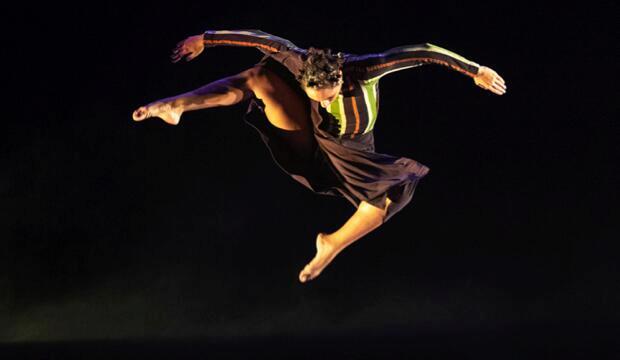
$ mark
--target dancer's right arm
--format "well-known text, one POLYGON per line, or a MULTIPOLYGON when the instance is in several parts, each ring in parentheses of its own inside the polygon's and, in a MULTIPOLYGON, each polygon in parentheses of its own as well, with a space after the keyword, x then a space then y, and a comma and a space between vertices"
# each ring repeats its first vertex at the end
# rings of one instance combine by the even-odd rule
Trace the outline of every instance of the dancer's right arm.
POLYGON ((224 46, 254 47, 266 54, 272 55, 288 51, 303 53, 304 49, 299 48, 290 41, 259 30, 207 30, 203 34, 192 36, 177 44, 172 56, 173 62, 177 62, 186 55, 186 61, 190 61, 202 52, 205 47, 224 46))
POLYGON ((254 47, 263 52, 269 54, 290 50, 302 50, 290 41, 259 30, 208 30, 204 32, 204 43, 206 47, 211 47, 220 45, 231 46, 254 47))

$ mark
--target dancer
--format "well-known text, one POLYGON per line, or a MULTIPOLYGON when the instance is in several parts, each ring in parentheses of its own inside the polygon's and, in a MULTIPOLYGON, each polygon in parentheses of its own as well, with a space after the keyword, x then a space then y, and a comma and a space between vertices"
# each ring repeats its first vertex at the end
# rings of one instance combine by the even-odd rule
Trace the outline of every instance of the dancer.
POLYGON ((257 30, 208 30, 178 43, 171 56, 173 62, 194 60, 206 47, 221 46, 254 47, 266 54, 256 65, 238 74, 218 80, 186 93, 155 101, 134 111, 133 120, 138 121, 157 116, 169 124, 177 125, 183 112, 219 106, 229 106, 246 100, 250 103, 243 120, 258 131, 277 164, 294 179, 316 193, 343 197, 353 204, 357 209, 341 228, 332 233, 319 232, 315 242, 317 250, 315 257, 301 270, 298 277, 302 283, 316 278, 343 249, 383 224, 410 202, 417 184, 429 171, 428 167, 407 157, 397 157, 375 152, 373 133, 379 108, 379 80, 389 73, 430 63, 439 64, 471 77, 476 85, 500 96, 506 92, 505 82, 494 70, 478 64, 444 48, 428 43, 393 48, 381 53, 357 55, 316 48, 302 49, 285 39, 257 30))

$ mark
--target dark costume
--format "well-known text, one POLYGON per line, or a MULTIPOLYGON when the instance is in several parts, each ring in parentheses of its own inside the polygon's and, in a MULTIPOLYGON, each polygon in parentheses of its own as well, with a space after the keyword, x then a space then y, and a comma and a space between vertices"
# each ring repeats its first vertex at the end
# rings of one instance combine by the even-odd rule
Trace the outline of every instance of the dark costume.
MULTIPOLYGON (((309 160, 303 161, 293 153, 286 143, 279 141, 276 128, 270 124, 264 113, 264 105, 260 99, 253 97, 243 119, 258 131, 277 164, 293 178, 316 193, 344 197, 357 208, 362 200, 383 209, 388 196, 392 202, 388 208, 384 223, 410 202, 417 184, 429 171, 428 167, 407 157, 397 157, 375 152, 373 130, 379 107, 379 79, 388 73, 429 63, 437 63, 451 68, 472 77, 477 74, 479 65, 443 48, 427 43, 416 45, 398 47, 379 54, 360 55, 346 54, 342 70, 344 83, 340 94, 327 108, 323 108, 318 102, 308 99, 316 144, 309 160)), ((301 68, 306 50, 297 47, 290 41, 256 30, 206 31, 204 35, 205 47, 220 45, 256 47, 266 55, 258 62, 276 73, 301 97, 307 99, 306 95, 295 78, 301 68)))

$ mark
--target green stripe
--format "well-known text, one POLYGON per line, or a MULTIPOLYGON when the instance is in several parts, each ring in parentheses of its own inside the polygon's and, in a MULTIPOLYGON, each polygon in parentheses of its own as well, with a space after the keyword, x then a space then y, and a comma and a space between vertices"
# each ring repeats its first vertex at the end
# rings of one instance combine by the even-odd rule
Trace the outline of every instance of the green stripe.
POLYGON ((429 46, 429 50, 449 56, 471 66, 474 66, 479 67, 480 65, 472 61, 467 59, 462 56, 451 51, 433 44, 429 43, 426 44, 429 46))
POLYGON ((368 97, 365 101, 367 101, 369 106, 366 107, 372 111, 368 114, 369 116, 369 123, 364 133, 366 133, 372 130, 375 122, 378 115, 377 113, 376 94, 376 87, 379 79, 378 77, 370 80, 364 81, 362 85, 368 97))
POLYGON ((347 124, 346 116, 344 110, 344 103, 342 95, 338 95, 337 99, 332 102, 328 108, 328 112, 332 114, 339 122, 340 130, 339 135, 343 135, 346 130, 346 122, 347 124))

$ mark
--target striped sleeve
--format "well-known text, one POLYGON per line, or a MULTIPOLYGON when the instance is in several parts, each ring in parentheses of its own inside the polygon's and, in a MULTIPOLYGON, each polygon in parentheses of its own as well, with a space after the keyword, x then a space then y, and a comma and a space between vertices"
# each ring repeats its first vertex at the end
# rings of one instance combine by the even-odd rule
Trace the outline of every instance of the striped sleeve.
POLYGON ((294 45, 291 41, 269 34, 259 30, 208 30, 204 32, 204 41, 205 47, 212 47, 220 45, 227 46, 254 47, 266 54, 271 54, 289 50, 302 52, 303 50, 294 45))
POLYGON ((370 79, 379 78, 389 73, 430 63, 433 63, 445 66, 464 74, 470 77, 474 77, 478 72, 480 65, 461 56, 453 52, 430 43, 403 46, 390 49, 382 53, 357 56, 351 57, 348 62, 353 71, 359 74, 360 79, 370 79))

